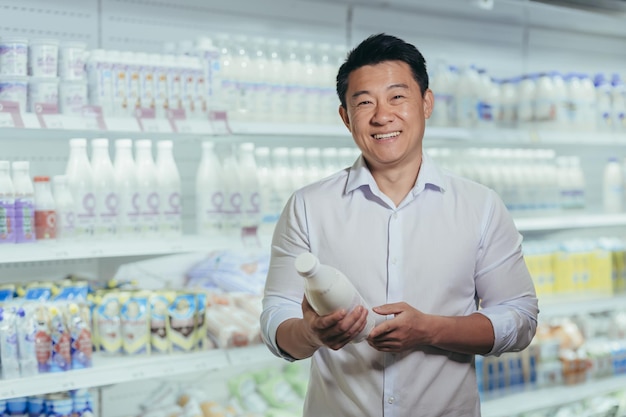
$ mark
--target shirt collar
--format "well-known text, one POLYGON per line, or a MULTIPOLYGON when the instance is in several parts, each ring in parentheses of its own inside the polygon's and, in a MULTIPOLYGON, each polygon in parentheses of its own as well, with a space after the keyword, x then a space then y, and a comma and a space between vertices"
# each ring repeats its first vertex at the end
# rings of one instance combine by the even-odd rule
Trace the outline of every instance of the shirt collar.
MULTIPOLYGON (((445 178, 441 170, 424 150, 422 153, 422 162, 416 183, 411 192, 414 197, 427 187, 437 190, 444 193, 446 184, 445 178)), ((363 186, 369 186, 370 190, 378 190, 378 187, 362 155, 357 159, 353 164, 349 172, 345 190, 347 194, 363 186)))

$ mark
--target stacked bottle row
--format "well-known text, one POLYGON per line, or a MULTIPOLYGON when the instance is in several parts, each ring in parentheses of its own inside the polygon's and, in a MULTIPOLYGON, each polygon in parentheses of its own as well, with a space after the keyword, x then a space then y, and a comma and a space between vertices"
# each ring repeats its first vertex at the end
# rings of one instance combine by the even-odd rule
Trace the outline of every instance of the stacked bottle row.
POLYGON ((480 127, 536 127, 544 129, 615 132, 626 132, 626 86, 619 74, 613 73, 610 77, 601 73, 592 75, 581 73, 563 73, 556 71, 542 72, 504 79, 493 78, 485 69, 469 66, 461 69, 439 62, 431 75, 431 89, 435 92, 436 104, 430 123, 440 126, 480 127))
POLYGON ((135 159, 132 153, 133 142, 129 139, 119 139, 115 141, 116 154, 114 164, 110 159, 108 138, 91 139, 92 152, 90 160, 87 153, 87 140, 83 138, 70 139, 70 153, 65 174, 53 176, 53 188, 48 176, 35 176, 34 187, 29 174, 29 164, 26 160, 13 162, 13 179, 8 174, 9 162, 0 160, 0 202, 2 209, 0 219, 0 243, 19 243, 32 242, 36 239, 108 238, 119 236, 175 236, 181 234, 180 176, 173 157, 173 145, 171 141, 158 141, 156 164, 152 155, 152 142, 148 140, 135 140, 135 159))
POLYGON ((557 156, 555 151, 550 149, 476 148, 471 148, 458 151, 447 148, 435 148, 428 151, 444 167, 464 177, 474 180, 491 188, 499 194, 509 210, 515 214, 550 212, 562 210, 579 210, 586 208, 585 191, 586 179, 578 156, 557 156))
POLYGON ((57 392, 40 396, 34 396, 23 398, 15 398, 4 400, 0 400, 0 415, 6 416, 53 417, 94 417, 94 402, 91 394, 88 390, 82 389, 70 391, 57 392))
POLYGON ((1 37, 0 42, 0 101, 10 101, 19 103, 21 111, 35 112, 37 106, 50 105, 54 109, 66 114, 81 115, 83 106, 87 104, 87 85, 85 77, 85 56, 86 44, 82 42, 60 42, 56 39, 31 39, 15 37, 1 37))

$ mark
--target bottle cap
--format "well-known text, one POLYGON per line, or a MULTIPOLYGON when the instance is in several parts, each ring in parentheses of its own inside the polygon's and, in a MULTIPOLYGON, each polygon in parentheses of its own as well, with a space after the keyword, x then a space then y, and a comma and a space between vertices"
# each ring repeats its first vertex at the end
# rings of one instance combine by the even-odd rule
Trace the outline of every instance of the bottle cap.
POLYGON ((307 276, 311 275, 317 268, 319 264, 319 261, 317 257, 311 253, 305 252, 296 257, 295 262, 295 267, 297 271, 300 275, 307 276))

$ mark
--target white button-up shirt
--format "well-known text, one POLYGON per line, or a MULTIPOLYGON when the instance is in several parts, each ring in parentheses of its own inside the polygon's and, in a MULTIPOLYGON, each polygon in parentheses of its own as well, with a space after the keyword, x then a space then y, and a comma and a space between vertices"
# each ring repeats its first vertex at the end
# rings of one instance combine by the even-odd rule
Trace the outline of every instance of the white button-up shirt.
MULTIPOLYGON (((492 321, 496 339, 490 355, 526 348, 535 333, 538 307, 535 291, 521 252, 522 239, 505 207, 495 192, 479 184, 443 171, 425 153, 415 186, 397 207, 378 187, 361 156, 351 168, 296 191, 284 209, 274 233, 271 260, 265 290, 261 323, 264 341, 273 353, 288 360, 293 360, 276 345, 276 330, 285 319, 302 317, 301 305, 305 281, 295 271, 294 258, 303 251, 318 255, 320 262, 338 268, 350 279, 370 307, 389 303, 404 302, 425 313, 449 316, 469 315, 479 310, 492 321)), ((304 413, 306 417, 405 417, 480 416, 480 407, 472 355, 459 354, 427 346, 399 354, 382 353, 363 343, 349 344, 337 351, 322 346, 312 357, 310 378, 304 413)), ((386 318, 370 311, 379 323, 386 318)))

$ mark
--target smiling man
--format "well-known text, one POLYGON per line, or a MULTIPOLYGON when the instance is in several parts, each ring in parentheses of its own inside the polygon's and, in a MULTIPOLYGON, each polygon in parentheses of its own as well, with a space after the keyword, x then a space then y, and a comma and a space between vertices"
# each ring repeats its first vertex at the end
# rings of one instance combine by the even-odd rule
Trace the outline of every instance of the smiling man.
POLYGON ((491 189, 441 170, 421 148, 426 124, 435 103, 433 93, 429 90, 425 59, 413 45, 393 36, 378 34, 366 39, 349 53, 337 76, 337 91, 341 104, 338 112, 362 154, 350 167, 295 192, 284 209, 273 236, 271 261, 266 284, 261 326, 265 343, 273 353, 290 361, 311 357, 310 382, 304 409, 304 417, 444 417, 481 416, 473 359, 475 354, 494 355, 526 348, 535 334, 538 311, 536 294, 522 255, 520 235, 499 197, 491 189), (294 258, 304 251, 316 254, 322 263, 332 265, 346 274, 372 309, 360 308, 317 316, 304 297, 304 282, 294 268, 294 258), (363 328, 368 314, 375 315, 377 325, 370 333, 366 342, 350 343, 363 328))

